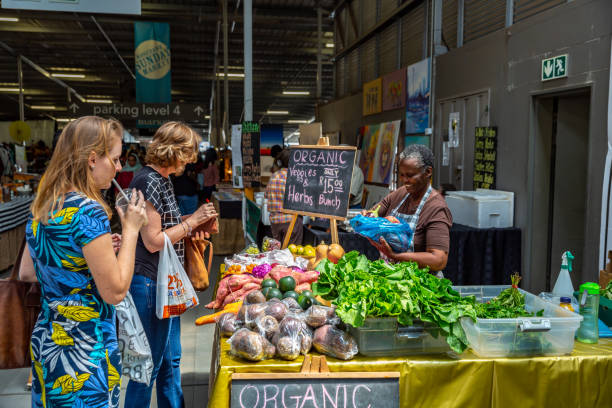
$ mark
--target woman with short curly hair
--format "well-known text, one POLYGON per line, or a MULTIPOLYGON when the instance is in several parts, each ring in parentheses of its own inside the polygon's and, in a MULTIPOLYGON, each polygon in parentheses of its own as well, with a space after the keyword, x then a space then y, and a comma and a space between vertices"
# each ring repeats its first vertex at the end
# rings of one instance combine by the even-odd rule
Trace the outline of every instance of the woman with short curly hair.
POLYGON ((135 176, 130 186, 142 191, 146 200, 146 211, 150 221, 141 231, 137 244, 134 274, 130 290, 150 345, 154 366, 150 385, 130 381, 127 388, 125 406, 142 408, 149 407, 154 380, 156 383, 158 407, 183 407, 184 403, 181 386, 180 363, 181 352, 180 337, 180 316, 158 320, 155 313, 156 305, 156 284, 160 250, 164 247, 165 241, 164 234, 168 236, 173 244, 180 261, 184 263, 183 238, 190 236, 193 230, 217 216, 213 204, 206 204, 197 209, 193 214, 182 218, 169 176, 173 174, 182 174, 187 163, 196 161, 200 138, 194 130, 187 125, 179 122, 168 122, 159 128, 155 134, 146 154, 146 165, 135 176))

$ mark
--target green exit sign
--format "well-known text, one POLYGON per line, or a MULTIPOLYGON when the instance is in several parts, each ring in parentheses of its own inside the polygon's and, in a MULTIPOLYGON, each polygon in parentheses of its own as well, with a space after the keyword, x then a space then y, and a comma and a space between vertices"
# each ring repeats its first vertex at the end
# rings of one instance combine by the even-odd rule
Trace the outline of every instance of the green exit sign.
POLYGON ((541 75, 541 81, 547 81, 560 78, 567 77, 568 65, 568 54, 565 54, 554 57, 542 60, 541 75))

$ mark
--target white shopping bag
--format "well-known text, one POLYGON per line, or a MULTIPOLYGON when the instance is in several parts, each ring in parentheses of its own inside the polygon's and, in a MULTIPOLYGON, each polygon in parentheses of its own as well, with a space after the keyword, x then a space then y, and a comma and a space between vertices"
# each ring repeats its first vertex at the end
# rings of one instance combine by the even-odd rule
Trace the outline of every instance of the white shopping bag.
POLYGON ((182 315, 185 311, 198 305, 199 303, 196 293, 180 261, 168 236, 164 232, 165 243, 164 247, 160 252, 158 268, 157 283, 156 316, 161 319, 182 315))
POLYGON ((122 357, 122 374, 131 380, 149 385, 151 379, 153 368, 153 364, 151 352, 149 344, 136 308, 130 293, 128 292, 126 296, 116 307, 117 318, 119 323, 117 336, 119 349, 122 357))

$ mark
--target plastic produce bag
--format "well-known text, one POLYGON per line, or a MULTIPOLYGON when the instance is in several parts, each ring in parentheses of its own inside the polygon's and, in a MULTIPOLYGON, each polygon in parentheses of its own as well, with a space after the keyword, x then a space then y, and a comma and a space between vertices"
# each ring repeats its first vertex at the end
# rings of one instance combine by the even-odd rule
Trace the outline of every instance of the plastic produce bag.
POLYGON ((329 356, 344 360, 351 360, 358 352, 358 347, 356 342, 350 334, 335 328, 330 325, 325 325, 315 329, 313 340, 313 346, 318 352, 329 356))
POLYGON ((118 323, 118 333, 117 331, 118 345, 122 359, 122 374, 131 380, 149 385, 151 379, 153 368, 153 364, 151 352, 149 344, 136 308, 130 293, 128 292, 126 296, 120 303, 116 305, 116 312, 118 323))
POLYGON ((381 217, 367 217, 362 215, 358 215, 349 221, 355 232, 378 243, 382 236, 395 252, 405 252, 410 249, 413 237, 413 232, 411 228, 408 224, 403 222, 395 223, 381 217))
POLYGON ((241 326, 241 325, 237 318, 236 314, 232 313, 224 313, 216 318, 216 322, 219 328, 219 330, 222 336, 226 336, 228 337, 234 334, 241 326))
POLYGON ((310 327, 317 328, 324 325, 329 324, 335 326, 339 324, 340 320, 335 313, 335 309, 330 307, 317 305, 313 305, 304 312, 305 321, 310 327))
POLYGON ((281 242, 273 238, 267 237, 267 236, 263 238, 262 246, 262 250, 265 252, 275 250, 280 250, 282 245, 281 242))
POLYGON ((277 346, 277 353, 279 357, 288 360, 293 360, 298 357, 300 353, 305 355, 309 352, 312 346, 313 332, 305 322, 303 314, 298 314, 288 313, 279 325, 279 331, 278 336, 273 337, 272 342, 277 346))
POLYGON ((156 314, 159 319, 162 319, 180 315, 189 309, 198 305, 199 301, 190 281, 180 261, 168 236, 164 233, 165 243, 164 248, 160 251, 157 280, 157 285, 156 314))
POLYGON ((228 340, 228 342, 231 346, 230 351, 231 354, 251 361, 260 361, 267 358, 271 358, 276 354, 276 350, 275 346, 258 333, 243 328, 236 331, 228 340))

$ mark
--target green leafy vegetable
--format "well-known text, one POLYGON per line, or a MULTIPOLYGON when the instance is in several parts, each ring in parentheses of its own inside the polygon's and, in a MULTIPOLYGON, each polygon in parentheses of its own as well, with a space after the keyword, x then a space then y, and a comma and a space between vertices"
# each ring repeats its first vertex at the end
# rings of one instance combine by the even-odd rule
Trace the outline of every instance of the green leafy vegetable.
POLYGON ((511 276, 512 286, 504 290, 496 297, 486 303, 480 303, 476 305, 477 315, 478 318, 510 318, 525 317, 540 316, 543 314, 543 310, 533 313, 525 311, 525 304, 524 295, 517 289, 521 278, 517 272, 511 276))
POLYGON ((610 300, 612 300, 612 281, 610 281, 607 285, 605 289, 601 290, 601 296, 603 296, 610 300))
POLYGON ((466 337, 459 322, 460 317, 476 318, 476 303, 474 297, 462 297, 453 288, 449 279, 440 279, 430 274, 427 269, 419 269, 418 264, 414 262, 407 262, 391 265, 381 260, 370 262, 356 251, 352 251, 339 260, 336 265, 324 259, 316 268, 320 273, 318 282, 312 284, 313 293, 333 302, 337 306, 336 313, 346 323, 356 327, 362 326, 366 317, 396 316, 400 325, 412 325, 415 320, 431 323, 441 328, 451 349, 459 353, 463 352, 468 346, 466 337))

